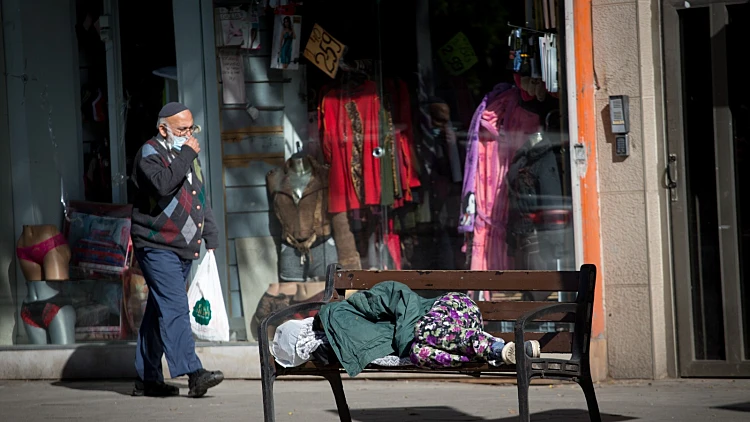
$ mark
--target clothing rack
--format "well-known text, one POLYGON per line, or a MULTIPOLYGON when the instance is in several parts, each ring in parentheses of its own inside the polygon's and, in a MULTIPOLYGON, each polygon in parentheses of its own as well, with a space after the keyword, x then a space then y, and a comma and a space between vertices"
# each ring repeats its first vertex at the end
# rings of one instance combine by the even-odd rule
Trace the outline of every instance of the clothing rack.
POLYGON ((524 31, 532 32, 542 34, 554 34, 558 32, 554 30, 538 30, 516 25, 512 25, 509 21, 507 24, 508 27, 516 29, 520 29, 524 31))

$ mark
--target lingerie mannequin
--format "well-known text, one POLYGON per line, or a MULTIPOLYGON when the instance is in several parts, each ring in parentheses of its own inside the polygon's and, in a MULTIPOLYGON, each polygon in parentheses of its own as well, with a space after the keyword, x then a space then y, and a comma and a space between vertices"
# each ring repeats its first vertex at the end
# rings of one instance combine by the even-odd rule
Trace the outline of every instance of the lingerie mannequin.
POLYGON ((324 280, 326 265, 337 262, 348 269, 357 269, 361 267, 359 257, 346 213, 342 213, 331 216, 328 212, 328 169, 317 162, 313 157, 303 152, 298 152, 291 157, 282 168, 273 170, 267 174, 267 187, 271 196, 275 213, 282 225, 283 232, 281 250, 279 258, 279 277, 284 282, 299 282, 324 280))
POLYGON ((65 238, 54 225, 43 225, 35 226, 25 225, 17 244, 17 254, 22 271, 27 281, 27 294, 21 309, 21 316, 29 338, 32 344, 71 344, 75 342, 75 333, 76 313, 70 301, 47 284, 46 280, 57 281, 68 279, 71 254, 70 249, 65 238))

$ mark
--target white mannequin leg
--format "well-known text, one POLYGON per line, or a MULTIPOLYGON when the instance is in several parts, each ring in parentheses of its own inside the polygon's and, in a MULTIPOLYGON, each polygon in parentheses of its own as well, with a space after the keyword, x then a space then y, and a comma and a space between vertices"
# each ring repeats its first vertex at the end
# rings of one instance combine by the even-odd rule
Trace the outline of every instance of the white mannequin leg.
POLYGON ((58 312, 49 325, 48 330, 50 336, 51 344, 75 344, 75 332, 76 314, 75 309, 71 306, 63 306, 58 312))
POLYGON ((27 335, 29 339, 32 344, 48 344, 47 339, 47 334, 46 330, 42 328, 29 325, 24 322, 24 326, 26 330, 27 335))

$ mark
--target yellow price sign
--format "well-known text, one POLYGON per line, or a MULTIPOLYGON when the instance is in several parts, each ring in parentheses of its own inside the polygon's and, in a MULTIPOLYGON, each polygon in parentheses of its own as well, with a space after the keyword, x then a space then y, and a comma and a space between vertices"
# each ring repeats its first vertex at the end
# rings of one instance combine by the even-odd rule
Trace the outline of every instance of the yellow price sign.
POLYGON ((304 51, 304 56, 330 77, 335 79, 339 66, 339 61, 345 50, 345 45, 340 42, 333 37, 319 25, 315 24, 304 51))
POLYGON ((470 43, 468 38, 463 32, 459 32, 443 46, 439 49, 438 54, 449 73, 453 75, 460 75, 477 63, 478 59, 473 48, 470 43))

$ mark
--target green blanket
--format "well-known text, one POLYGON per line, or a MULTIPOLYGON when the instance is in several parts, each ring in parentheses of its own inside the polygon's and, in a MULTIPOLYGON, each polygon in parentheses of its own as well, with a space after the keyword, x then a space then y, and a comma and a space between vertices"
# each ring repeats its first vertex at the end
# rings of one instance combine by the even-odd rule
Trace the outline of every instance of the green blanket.
POLYGON ((376 285, 370 290, 357 292, 345 301, 330 303, 321 308, 319 315, 327 337, 337 357, 348 374, 353 377, 359 374, 372 361, 389 355, 408 356, 410 346, 414 339, 414 332, 417 321, 429 311, 436 299, 425 299, 415 293, 404 284, 392 281, 386 281, 376 285))

